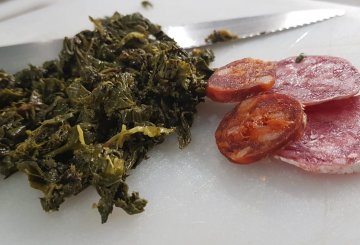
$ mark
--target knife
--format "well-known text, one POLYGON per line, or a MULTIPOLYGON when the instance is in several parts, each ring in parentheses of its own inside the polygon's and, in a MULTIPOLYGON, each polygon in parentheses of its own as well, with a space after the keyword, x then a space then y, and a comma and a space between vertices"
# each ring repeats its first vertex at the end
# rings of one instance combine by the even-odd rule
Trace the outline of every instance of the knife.
MULTIPOLYGON (((180 46, 187 49, 196 47, 200 47, 210 45, 204 39, 215 30, 227 30, 234 34, 238 35, 239 39, 249 38, 290 29, 326 20, 338 16, 344 15, 345 11, 340 9, 312 9, 310 10, 303 10, 284 13, 247 17, 225 20, 207 22, 177 26, 173 26, 163 27, 164 32, 174 39, 180 46)), ((47 60, 54 59, 58 54, 62 46, 62 39, 45 42, 29 43, 0 47, 0 69, 4 69, 8 72, 14 72, 23 68, 28 64, 38 65, 47 60)))

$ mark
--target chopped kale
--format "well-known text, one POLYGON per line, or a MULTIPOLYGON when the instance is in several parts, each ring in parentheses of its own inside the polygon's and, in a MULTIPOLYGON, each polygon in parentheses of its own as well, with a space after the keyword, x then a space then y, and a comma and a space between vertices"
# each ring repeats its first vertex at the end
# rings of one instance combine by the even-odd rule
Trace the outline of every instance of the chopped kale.
POLYGON ((303 53, 301 53, 296 57, 295 62, 296 63, 298 63, 303 62, 301 61, 305 58, 305 54, 303 53))
POLYGON ((64 39, 63 48, 58 59, 46 62, 40 67, 31 66, 13 75, 0 70, 0 172, 7 177, 18 170, 28 176, 31 186, 42 191, 41 205, 45 211, 58 210, 65 199, 79 193, 89 186, 93 186, 101 197, 96 206, 101 215, 102 222, 106 222, 115 205, 130 214, 135 214, 143 211, 146 203, 136 192, 130 193, 125 181, 130 172, 146 157, 149 150, 163 141, 165 136, 173 132, 177 134, 180 148, 185 147, 190 141, 190 126, 192 125, 197 104, 203 101, 207 79, 213 71, 207 67, 213 57, 212 52, 198 51, 193 54, 182 49, 175 42, 162 32, 158 25, 153 24, 139 14, 124 15, 116 13, 112 16, 102 19, 90 19, 95 27, 95 31, 85 30, 73 37, 64 39))
POLYGON ((205 40, 206 42, 210 44, 227 41, 230 40, 234 40, 239 39, 239 35, 238 37, 236 34, 234 34, 228 30, 214 30, 205 40))
POLYGON ((153 4, 149 1, 145 1, 147 0, 143 1, 142 0, 141 5, 145 8, 152 8, 153 6, 153 4))

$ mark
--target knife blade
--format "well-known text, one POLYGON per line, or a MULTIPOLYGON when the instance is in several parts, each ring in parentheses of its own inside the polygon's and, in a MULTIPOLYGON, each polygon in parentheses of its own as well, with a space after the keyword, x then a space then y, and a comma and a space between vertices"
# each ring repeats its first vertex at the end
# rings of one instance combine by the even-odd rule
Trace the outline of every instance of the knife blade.
MULTIPOLYGON (((180 46, 187 49, 197 47, 208 46, 209 44, 204 39, 215 30, 227 30, 234 34, 238 35, 240 40, 266 34, 277 32, 307 25, 326 20, 335 17, 344 15, 345 11, 341 9, 312 9, 310 10, 303 10, 284 13, 256 16, 236 18, 236 19, 223 20, 199 23, 184 25, 163 27, 164 32, 174 39, 180 46)), ((0 68, 10 72, 15 72, 30 64, 38 65, 47 60, 56 58, 62 46, 62 39, 52 40, 53 41, 20 44, 0 47, 0 68)))
POLYGON ((239 39, 244 39, 290 29, 326 20, 338 16, 344 15, 345 11, 340 9, 312 9, 310 10, 306 10, 294 11, 285 13, 265 15, 259 16, 245 17, 233 19, 208 22, 191 24, 189 25, 164 27, 163 30, 179 44, 182 48, 188 48, 199 47, 209 45, 205 40, 208 35, 215 30, 224 29, 229 31, 234 34, 238 35, 239 39))

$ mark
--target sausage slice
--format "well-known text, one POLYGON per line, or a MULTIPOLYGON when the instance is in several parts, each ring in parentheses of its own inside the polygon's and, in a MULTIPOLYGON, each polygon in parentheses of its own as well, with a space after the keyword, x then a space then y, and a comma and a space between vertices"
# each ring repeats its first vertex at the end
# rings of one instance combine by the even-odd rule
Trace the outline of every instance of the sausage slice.
POLYGON ((324 173, 339 174, 360 172, 360 143, 359 139, 360 131, 360 96, 356 96, 351 98, 343 100, 336 100, 313 106, 306 109, 308 120, 307 126, 303 137, 299 140, 288 145, 276 153, 275 158, 294 165, 308 171, 318 173, 324 173))
POLYGON ((246 58, 229 63, 228 65, 218 68, 209 79, 207 87, 207 96, 214 101, 221 102, 238 102, 254 94, 271 89, 275 82, 276 68, 276 64, 273 62, 266 62, 261 60, 249 58, 246 58))
POLYGON ((245 100, 239 104, 230 112, 226 115, 220 123, 215 133, 216 143, 221 153, 231 161, 235 163, 245 164, 254 162, 270 154, 275 152, 293 140, 299 139, 302 135, 305 129, 306 119, 302 104, 295 99, 286 95, 280 94, 273 93, 258 95, 245 100))
POLYGON ((277 63, 276 76, 276 82, 272 90, 272 91, 289 95, 297 99, 306 106, 318 104, 333 100, 349 98, 357 94, 360 89, 360 73, 351 63, 344 59, 338 57, 326 56, 306 56, 301 62, 297 63, 296 61, 296 57, 292 57, 282 60, 277 63))

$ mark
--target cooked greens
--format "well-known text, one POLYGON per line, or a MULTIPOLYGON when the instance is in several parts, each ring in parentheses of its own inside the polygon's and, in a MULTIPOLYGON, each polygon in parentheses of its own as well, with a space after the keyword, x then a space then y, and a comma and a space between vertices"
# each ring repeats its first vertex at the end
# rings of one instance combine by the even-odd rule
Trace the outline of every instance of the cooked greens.
POLYGON ((153 7, 153 4, 149 1, 144 0, 144 1, 141 2, 141 3, 144 8, 148 8, 153 7))
POLYGON ((230 40, 234 40, 239 39, 239 36, 233 33, 228 30, 215 30, 207 37, 206 37, 205 41, 210 44, 227 41, 230 40))
POLYGON ((295 59, 295 63, 301 63, 304 58, 305 58, 305 54, 304 53, 300 53, 295 59))
POLYGON ((31 186, 42 191, 41 205, 45 211, 57 210, 66 198, 77 194, 90 185, 94 187, 101 198, 96 206, 101 215, 102 223, 106 222, 115 205, 130 214, 135 214, 143 211, 146 203, 136 192, 130 193, 125 181, 130 172, 134 168, 145 158, 152 147, 162 142, 165 136, 174 132, 178 138, 180 148, 185 147, 190 141, 190 127, 193 122, 196 105, 204 99, 206 80, 213 71, 207 67, 214 55, 208 51, 196 51, 189 53, 177 46, 175 42, 162 32, 159 26, 153 24, 139 14, 125 15, 117 14, 103 19, 90 19, 95 25, 95 31, 85 30, 71 38, 65 38, 62 50, 57 60, 49 61, 39 67, 31 66, 13 75, 0 70, 0 172, 7 177, 19 170, 28 176, 31 186))

